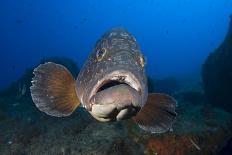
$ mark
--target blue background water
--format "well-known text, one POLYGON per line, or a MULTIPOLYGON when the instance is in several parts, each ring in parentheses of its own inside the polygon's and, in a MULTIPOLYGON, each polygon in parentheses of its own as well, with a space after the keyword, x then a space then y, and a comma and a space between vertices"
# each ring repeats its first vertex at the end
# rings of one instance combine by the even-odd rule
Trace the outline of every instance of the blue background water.
POLYGON ((21 76, 25 69, 38 64, 41 58, 48 56, 63 56, 71 58, 81 67, 95 43, 103 33, 113 27, 122 26, 128 29, 137 39, 145 56, 147 57, 147 71, 149 75, 158 78, 163 78, 168 76, 189 77, 196 77, 199 75, 201 66, 208 54, 218 47, 223 40, 226 34, 229 22, 229 16, 232 12, 232 0, 226 0, 139 0, 86 0, 82 1, 74 0, 41 0, 37 1, 27 0, 1 0, 0 5, 0 68, 1 72, 0 81, 0 88, 3 88, 21 76))

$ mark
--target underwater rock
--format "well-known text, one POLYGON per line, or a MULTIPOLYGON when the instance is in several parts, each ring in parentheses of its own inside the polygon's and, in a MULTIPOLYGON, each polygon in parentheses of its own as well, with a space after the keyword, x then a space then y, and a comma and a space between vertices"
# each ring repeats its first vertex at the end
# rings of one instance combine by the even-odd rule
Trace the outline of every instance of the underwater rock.
POLYGON ((148 155, 157 154, 168 155, 173 154, 177 155, 194 154, 208 155, 209 154, 217 154, 221 151, 218 151, 223 147, 223 143, 227 137, 227 133, 223 130, 221 130, 216 132, 212 131, 208 132, 203 132, 200 134, 192 133, 188 134, 176 135, 177 134, 172 135, 168 134, 160 136, 151 137, 148 141, 146 148, 146 151, 148 155))
MULTIPOLYGON (((70 132, 73 134, 66 134, 65 128, 69 128, 69 130, 76 130, 73 128, 76 124, 76 128, 81 125, 80 122, 76 123, 74 122, 79 118, 75 118, 75 119, 51 122, 41 122, 42 126, 47 126, 48 128, 46 132, 41 132, 33 137, 27 141, 27 139, 23 140, 25 142, 30 144, 26 144, 26 147, 16 148, 19 150, 23 150, 27 154, 70 154, 74 155, 78 154, 82 155, 93 155, 97 154, 106 155, 110 154, 117 155, 125 155, 129 154, 134 155, 138 155, 143 154, 143 150, 140 144, 137 144, 128 138, 126 129, 122 123, 114 123, 110 124, 106 123, 99 123, 94 120, 92 122, 88 122, 88 124, 85 129, 78 133, 70 132), (41 133, 43 135, 38 135, 41 133)), ((22 142, 15 141, 11 144, 18 145, 22 145, 22 142)), ((26 135, 23 135, 27 138, 30 138, 26 135)))
POLYGON ((202 92, 198 91, 185 91, 181 92, 175 93, 174 97, 179 101, 188 103, 193 104, 201 104, 205 102, 205 96, 202 92))
POLYGON ((231 92, 232 84, 232 17, 231 19, 229 29, 229 30, 226 37, 224 41, 214 52, 209 55, 206 61, 203 66, 202 72, 202 76, 204 87, 204 89, 208 102, 212 104, 213 105, 220 107, 230 112, 232 112, 232 90, 231 92))
POLYGON ((222 147, 224 148, 217 154, 222 155, 230 155, 232 151, 232 137, 227 143, 225 146, 226 147, 222 147))
POLYGON ((1 121, 7 118, 5 112, 0 109, 0 121, 1 121))

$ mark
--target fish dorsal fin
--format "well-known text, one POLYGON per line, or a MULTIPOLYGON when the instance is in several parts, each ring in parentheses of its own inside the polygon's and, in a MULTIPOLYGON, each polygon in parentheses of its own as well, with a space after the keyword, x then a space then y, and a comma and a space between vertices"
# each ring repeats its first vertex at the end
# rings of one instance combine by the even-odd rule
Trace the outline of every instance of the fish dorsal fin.
POLYGON ((175 99, 165 94, 157 93, 152 93, 148 95, 148 99, 146 104, 145 105, 138 113, 133 119, 139 126, 141 128, 146 131, 153 133, 162 133, 167 131, 171 129, 172 125, 175 120, 177 113, 176 115, 175 109, 177 104, 175 99))
POLYGON ((76 94, 76 85, 75 80, 71 74, 64 66, 50 62, 44 64, 42 64, 35 68, 33 73, 35 75, 32 80, 32 86, 30 87, 32 99, 38 109, 47 114, 50 115, 58 117, 62 117, 70 115, 76 108, 80 103, 80 102, 76 94))

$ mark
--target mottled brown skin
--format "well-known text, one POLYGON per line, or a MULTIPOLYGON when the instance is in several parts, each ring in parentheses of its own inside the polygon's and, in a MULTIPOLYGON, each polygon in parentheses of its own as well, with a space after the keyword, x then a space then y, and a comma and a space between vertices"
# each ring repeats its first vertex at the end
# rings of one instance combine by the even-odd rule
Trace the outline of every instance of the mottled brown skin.
POLYGON ((76 83, 77 95, 83 105, 97 120, 105 122, 109 121, 113 121, 117 120, 117 115, 121 119, 127 118, 130 116, 135 115, 136 112, 131 112, 130 109, 139 109, 145 105, 147 98, 148 93, 147 86, 147 81, 144 68, 144 64, 145 64, 143 56, 140 51, 140 49, 134 37, 128 32, 125 29, 117 28, 111 30, 103 35, 101 39, 97 42, 96 46, 91 53, 88 58, 81 70, 77 78, 76 83), (119 90, 121 86, 114 88, 109 91, 108 88, 105 90, 105 97, 101 98, 101 103, 93 102, 93 98, 98 96, 99 90, 102 86, 112 81, 117 81, 123 84, 124 90, 128 92, 128 95, 121 95, 122 98, 116 95, 119 99, 117 103, 113 103, 105 104, 106 103, 104 99, 106 97, 110 98, 114 100, 116 96, 106 95, 107 94, 115 94, 119 90), (124 114, 120 114, 121 110, 118 110, 114 116, 112 117, 111 113, 120 106, 124 108, 124 114), (130 98, 130 103, 124 103, 127 102, 124 98, 130 98), (135 99, 139 99, 136 104, 133 100, 135 99), (101 111, 101 118, 98 112, 101 111), (94 111, 94 110, 98 109, 98 111, 94 111))

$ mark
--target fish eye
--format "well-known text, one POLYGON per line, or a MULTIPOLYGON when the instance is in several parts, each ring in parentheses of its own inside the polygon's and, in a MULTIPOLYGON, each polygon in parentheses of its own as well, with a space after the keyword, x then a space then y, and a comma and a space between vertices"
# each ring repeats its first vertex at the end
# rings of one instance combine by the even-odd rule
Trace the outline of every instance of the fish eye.
POLYGON ((102 48, 98 50, 96 54, 97 61, 101 61, 105 55, 106 53, 106 49, 104 48, 102 48))
POLYGON ((140 55, 138 59, 139 63, 141 66, 142 67, 146 66, 145 65, 145 59, 143 55, 140 55))

